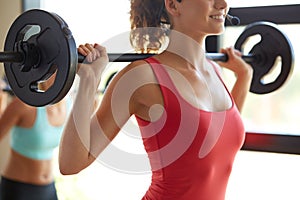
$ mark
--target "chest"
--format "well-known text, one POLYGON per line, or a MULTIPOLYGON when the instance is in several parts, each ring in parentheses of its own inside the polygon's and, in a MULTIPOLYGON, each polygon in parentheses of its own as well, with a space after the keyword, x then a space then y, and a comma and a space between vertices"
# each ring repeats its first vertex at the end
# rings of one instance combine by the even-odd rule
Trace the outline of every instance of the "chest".
MULTIPOLYGON (((21 152, 25 151, 28 152, 32 150, 40 150, 55 147, 57 146, 60 140, 61 135, 63 128, 63 124, 59 125, 53 125, 53 121, 49 121, 49 115, 47 111, 47 108, 43 107, 38 107, 40 108, 35 108, 34 113, 34 117, 28 117, 31 116, 27 114, 28 118, 24 119, 22 125, 15 126, 12 130, 12 139, 14 148, 19 150, 21 152)), ((56 117, 60 119, 57 114, 56 112, 56 117)), ((60 122, 64 123, 64 120, 60 122)))
POLYGON ((219 76, 213 71, 205 73, 200 73, 196 70, 184 70, 178 71, 172 70, 168 70, 168 73, 175 87, 176 92, 185 100, 190 104, 196 108, 202 110, 214 112, 217 111, 223 111, 229 109, 232 105, 231 97, 225 86, 219 76))
POLYGON ((39 108, 31 108, 25 111, 23 115, 21 116, 19 121, 17 125, 24 128, 29 128, 33 127, 37 120, 46 122, 50 125, 56 127, 54 126, 59 126, 63 125, 66 119, 67 115, 67 110, 64 104, 63 106, 59 107, 39 108))
MULTIPOLYGON (((179 102, 171 92, 165 92, 166 104, 164 116, 157 121, 147 125, 147 129, 142 129, 141 132, 146 150, 150 154, 149 158, 153 169, 160 169, 168 166, 175 169, 179 169, 189 171, 192 169, 203 171, 204 168, 211 169, 217 166, 223 170, 233 162, 235 155, 243 143, 244 139, 244 127, 240 115, 235 107, 223 112, 207 112, 196 109, 185 102, 179 102)), ((138 120, 139 124, 144 127, 143 121, 138 120)))

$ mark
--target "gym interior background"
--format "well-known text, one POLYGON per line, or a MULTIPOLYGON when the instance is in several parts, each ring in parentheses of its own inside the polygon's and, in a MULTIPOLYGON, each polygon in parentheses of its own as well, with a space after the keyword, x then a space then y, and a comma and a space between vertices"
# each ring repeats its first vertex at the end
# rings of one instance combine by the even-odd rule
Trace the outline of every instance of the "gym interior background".
MULTIPOLYGON (((242 22, 240 26, 228 26, 223 36, 209 38, 206 45, 208 51, 217 52, 219 47, 232 46, 247 24, 257 21, 267 20, 276 23, 287 35, 293 45, 295 56, 294 70, 287 83, 273 93, 262 95, 250 94, 243 114, 243 118, 246 124, 247 134, 258 137, 252 146, 245 145, 237 157, 229 184, 227 195, 227 200, 246 200, 250 199, 263 200, 269 199, 276 200, 296 200, 300 199, 299 185, 300 181, 300 122, 300 93, 298 89, 300 82, 300 50, 299 46, 300 16, 300 0, 287 0, 283 2, 279 0, 252 1, 238 0, 229 0, 231 8, 230 13, 239 17, 242 22), (260 139, 264 139, 268 143, 263 143, 260 139)), ((2 0, 0 4, 0 50, 2 52, 7 31, 14 19, 24 11, 33 8, 39 8, 59 14, 68 24, 73 33, 76 43, 97 42, 106 44, 109 52, 118 52, 117 47, 124 45, 129 28, 128 14, 129 8, 129 1, 119 0, 102 1, 96 0, 85 0, 84 3, 68 0, 22 0, 16 1, 2 0), (85 13, 88 18, 82 18, 80 12, 85 13)), ((92 166, 75 176, 61 176, 57 168, 57 162, 55 162, 56 168, 56 179, 59 196, 61 200, 70 199, 90 200, 95 199, 137 199, 143 195, 150 182, 150 173, 138 174, 126 173, 118 171, 100 162, 95 162, 92 166)), ((135 138, 131 138, 124 134, 119 134, 112 143, 125 151, 145 153, 141 141, 135 138)), ((8 136, 0 145, 0 171, 6 158, 9 141, 8 136)), ((233 75, 224 71, 225 79, 229 86, 233 75)), ((117 70, 126 64, 115 63, 110 67, 117 70)), ((1 76, 3 73, 3 68, 0 62, 1 76)), ((113 73, 109 69, 107 73, 113 73)))

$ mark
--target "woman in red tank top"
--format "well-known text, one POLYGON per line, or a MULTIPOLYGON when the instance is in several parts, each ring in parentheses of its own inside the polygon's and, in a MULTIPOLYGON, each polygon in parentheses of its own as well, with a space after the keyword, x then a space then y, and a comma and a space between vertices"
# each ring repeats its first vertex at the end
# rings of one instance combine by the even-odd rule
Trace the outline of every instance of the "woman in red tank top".
MULTIPOLYGON (((97 111, 93 112, 93 98, 103 71, 108 61, 105 48, 97 44, 93 45, 88 44, 79 46, 79 52, 86 56, 90 64, 82 64, 78 73, 80 80, 78 92, 71 116, 65 129, 60 147, 60 169, 63 174, 74 174, 89 166, 109 144, 132 115, 136 117, 150 164, 152 172, 152 183, 142 199, 149 200, 175 199, 180 200, 224 200, 227 185, 234 159, 237 152, 241 147, 244 139, 244 128, 240 115, 252 78, 252 67, 242 60, 241 53, 231 47, 220 51, 228 55, 228 61, 220 65, 233 71, 237 79, 230 92, 226 87, 222 80, 218 71, 219 65, 211 61, 207 59, 203 48, 205 39, 208 35, 221 34, 224 30, 224 23, 229 8, 225 0, 131 0, 130 18, 132 31, 130 36, 131 44, 138 52, 158 54, 149 59, 132 62, 115 76, 108 87, 97 111)), ((135 161, 127 160, 118 166, 122 171, 122 166, 135 161)), ((122 160, 122 157, 115 158, 111 156, 111 160, 122 160)))

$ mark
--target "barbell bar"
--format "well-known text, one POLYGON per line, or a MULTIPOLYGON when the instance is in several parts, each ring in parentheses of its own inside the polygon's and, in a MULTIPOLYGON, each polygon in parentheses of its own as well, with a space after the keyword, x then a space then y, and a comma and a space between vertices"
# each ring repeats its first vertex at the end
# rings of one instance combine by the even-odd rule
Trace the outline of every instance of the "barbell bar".
POLYGON ((24 57, 25 55, 23 53, 19 52, 0 52, 0 62, 15 62, 20 63, 24 61, 24 57))
MULTIPOLYGON (((154 54, 146 54, 128 53, 123 54, 117 53, 108 53, 109 61, 112 62, 130 62, 138 60, 146 59, 147 58, 156 55, 154 54)), ((206 53, 206 57, 211 60, 216 61, 220 61, 225 62, 228 60, 228 56, 226 54, 220 53, 206 53)), ((250 63, 259 58, 256 56, 252 54, 247 54, 249 55, 242 55, 242 59, 247 62, 250 63)), ((85 57, 79 54, 78 55, 78 62, 80 63, 84 62, 85 58, 85 57)))
MULTIPOLYGON (((125 54, 117 53, 108 53, 109 61, 112 62, 131 62, 133 61, 145 59, 155 55, 156 54, 148 54, 128 53, 123 53, 125 54)), ((3 62, 16 63, 24 63, 25 61, 25 54, 21 52, 0 52, 0 62, 5 63, 3 62)), ((206 57, 211 60, 216 61, 220 61, 225 62, 228 60, 228 56, 226 54, 220 53, 206 53, 206 57)), ((256 56, 252 54, 247 54, 249 55, 242 55, 242 59, 247 62, 250 63, 258 59, 258 56, 256 56)), ((85 60, 85 56, 78 54, 78 63, 83 63, 85 60)))
MULTIPOLYGON (((72 34, 66 22, 57 14, 37 9, 33 9, 25 12, 18 17, 13 23, 9 30, 6 38, 4 52, 0 52, 0 62, 4 62, 5 72, 10 87, 16 96, 26 103, 33 106, 42 106, 56 103, 62 99, 69 91, 73 83, 76 74, 78 61, 80 64, 85 60, 84 56, 78 54, 76 44, 72 34), (45 91, 40 91, 38 87, 38 83, 48 78, 57 71, 55 81, 51 87, 45 91)), ((287 36, 275 24, 268 22, 255 22, 247 26, 237 40, 234 47, 243 53, 249 38, 255 35, 259 35, 262 39, 255 44, 248 54, 245 54, 241 57, 253 67, 253 76, 250 91, 257 94, 264 94, 272 92, 281 87, 286 81, 292 72, 294 61, 294 55, 292 46, 287 36), (278 57, 281 59, 281 71, 274 81, 267 83, 263 82, 263 77, 273 70, 278 57)), ((136 60, 145 59, 155 54, 134 54, 108 53, 109 62, 131 62, 136 60)), ((207 53, 206 57, 215 61, 227 61, 227 55, 220 53, 207 53)))

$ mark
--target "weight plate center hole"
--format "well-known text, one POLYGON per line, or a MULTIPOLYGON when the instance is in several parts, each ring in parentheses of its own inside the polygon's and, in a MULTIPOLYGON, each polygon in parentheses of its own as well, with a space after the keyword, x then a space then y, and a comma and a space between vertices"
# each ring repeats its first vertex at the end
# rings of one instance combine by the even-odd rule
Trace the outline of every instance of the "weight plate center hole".
POLYGON ((25 26, 23 30, 20 32, 24 34, 23 41, 26 41, 33 36, 40 33, 41 29, 42 28, 38 25, 29 25, 25 26))
POLYGON ((55 84, 57 72, 57 66, 53 65, 51 68, 53 69, 51 71, 46 77, 45 76, 43 80, 38 81, 38 83, 36 91, 42 93, 47 91, 55 84))
POLYGON ((242 46, 242 50, 243 54, 249 54, 253 47, 261 41, 262 39, 261 35, 257 34, 256 34, 254 35, 253 35, 247 38, 247 39, 242 46))
POLYGON ((282 68, 281 70, 282 66, 282 60, 281 56, 277 56, 273 66, 268 73, 261 78, 261 83, 264 84, 268 84, 276 81, 277 77, 280 75, 282 68))

